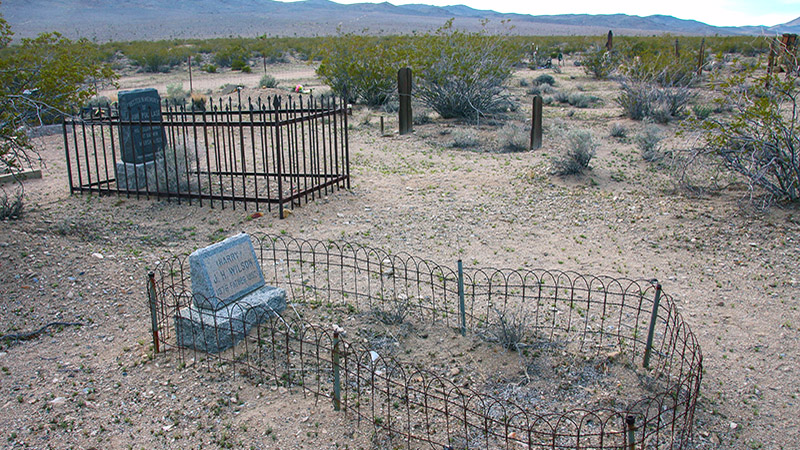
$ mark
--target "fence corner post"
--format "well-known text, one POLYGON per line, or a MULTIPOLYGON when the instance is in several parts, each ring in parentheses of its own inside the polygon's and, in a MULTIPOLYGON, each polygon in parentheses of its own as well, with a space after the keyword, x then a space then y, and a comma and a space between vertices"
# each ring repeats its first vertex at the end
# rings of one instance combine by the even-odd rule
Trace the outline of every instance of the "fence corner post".
POLYGON ((457 260, 458 276, 458 290, 459 302, 460 324, 460 331, 462 336, 466 336, 466 322, 465 305, 464 286, 463 267, 463 263, 461 259, 457 260))
POLYGON ((649 366, 652 349, 652 345, 654 337, 655 326, 657 321, 658 311, 661 295, 662 287, 656 280, 656 289, 652 312, 649 324, 648 334, 646 344, 643 365, 644 369, 649 369, 649 366))
POLYGON ((151 317, 151 324, 154 352, 155 355, 160 352, 159 345, 159 340, 157 312, 157 298, 154 274, 152 271, 148 273, 147 282, 147 288, 148 300, 151 317))
POLYGON ((339 348, 339 332, 334 330, 333 338, 332 361, 334 379, 333 384, 333 403, 334 411, 340 411, 341 407, 341 393, 340 370, 339 359, 340 355, 339 348))

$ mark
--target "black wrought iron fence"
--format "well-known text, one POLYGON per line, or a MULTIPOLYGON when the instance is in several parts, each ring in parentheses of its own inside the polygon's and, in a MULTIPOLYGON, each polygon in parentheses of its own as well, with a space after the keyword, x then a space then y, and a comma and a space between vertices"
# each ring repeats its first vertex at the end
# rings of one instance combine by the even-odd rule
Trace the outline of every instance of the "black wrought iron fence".
MULTIPOLYGON (((282 236, 265 235, 253 241, 267 283, 285 289, 291 302, 298 304, 323 304, 402 315, 410 320, 448 328, 462 334, 482 334, 512 314, 522 324, 535 342, 567 345, 583 355, 603 356, 612 352, 656 387, 650 394, 614 406, 544 411, 457 383, 431 370, 374 352, 365 345, 290 313, 266 319, 237 345, 214 355, 180 345, 176 339, 175 316, 193 301, 188 264, 184 257, 166 261, 148 279, 156 352, 174 350, 184 362, 206 366, 208 370, 252 377, 261 382, 301 387, 305 395, 331 399, 335 406, 409 449, 432 443, 435 448, 624 449, 689 449, 702 372, 702 357, 699 345, 671 299, 656 281, 633 281, 555 271, 465 269, 445 266, 404 254, 396 255, 350 243, 301 240, 282 236)), ((213 330, 219 335, 235 332, 231 329, 213 330)))
POLYGON ((334 98, 291 98, 271 97, 234 105, 233 100, 212 102, 204 111, 164 106, 160 115, 151 111, 138 111, 120 116, 119 111, 110 107, 86 111, 78 117, 67 119, 63 126, 64 142, 70 188, 71 193, 94 193, 174 199, 223 208, 254 205, 257 211, 266 203, 268 211, 277 206, 281 218, 285 207, 293 208, 318 196, 350 186, 347 106, 334 98))

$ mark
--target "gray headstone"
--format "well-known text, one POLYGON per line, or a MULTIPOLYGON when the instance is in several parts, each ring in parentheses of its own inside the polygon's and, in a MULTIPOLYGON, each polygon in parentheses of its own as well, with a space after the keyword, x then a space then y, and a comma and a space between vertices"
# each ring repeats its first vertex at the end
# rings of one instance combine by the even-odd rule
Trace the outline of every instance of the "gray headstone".
POLYGON ((237 300, 266 284, 249 235, 242 233, 205 248, 197 250, 190 255, 189 259, 192 290, 195 306, 202 309, 216 310, 237 300))
POLYGON ((159 155, 164 147, 166 141, 165 132, 162 124, 161 99, 156 89, 147 88, 119 92, 118 97, 120 121, 147 122, 146 124, 120 124, 121 155, 123 162, 137 164, 151 161, 159 155))
POLYGON ((198 308, 194 305, 180 309, 176 315, 175 320, 177 345, 184 348, 188 348, 211 353, 217 353, 232 347, 245 338, 252 328, 266 321, 286 308, 286 294, 284 289, 268 286, 264 286, 233 303, 216 310, 198 308))

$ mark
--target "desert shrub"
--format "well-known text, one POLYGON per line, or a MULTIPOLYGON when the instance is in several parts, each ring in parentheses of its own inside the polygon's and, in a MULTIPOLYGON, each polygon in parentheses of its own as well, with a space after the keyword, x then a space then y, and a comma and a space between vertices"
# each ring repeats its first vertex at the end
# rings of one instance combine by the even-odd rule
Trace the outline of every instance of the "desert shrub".
POLYGON ((230 67, 234 70, 242 70, 245 66, 249 66, 248 61, 252 53, 244 47, 242 43, 234 42, 218 50, 214 56, 214 62, 221 67, 230 67))
POLYGON ((523 151, 528 150, 530 143, 530 132, 518 124, 511 123, 503 126, 497 133, 498 142, 503 150, 511 152, 523 151))
POLYGON ((695 117, 700 120, 704 120, 708 119, 715 109, 713 105, 693 105, 692 108, 695 117))
POLYGON ((278 82, 276 78, 273 76, 269 74, 264 74, 266 75, 263 75, 259 82, 259 87, 264 88, 275 88, 278 86, 278 82))
POLYGON ((583 173, 589 166, 590 161, 594 156, 598 145, 594 140, 590 131, 581 129, 576 130, 571 130, 565 133, 564 137, 567 143, 567 151, 563 155, 552 158, 553 172, 558 175, 570 175, 583 173))
POLYGON ((484 30, 480 32, 466 32, 453 29, 451 20, 434 34, 423 36, 415 40, 411 54, 416 80, 415 92, 420 101, 438 113, 444 118, 477 118, 505 111, 513 105, 504 85, 511 76, 514 63, 520 59, 521 48, 512 40, 490 35, 484 30))
POLYGON ((717 101, 733 111, 730 115, 710 117, 704 120, 693 119, 692 123, 701 133, 703 145, 701 151, 714 157, 726 168, 739 174, 746 179, 752 193, 757 188, 763 189, 773 199, 781 201, 800 202, 800 138, 797 132, 800 122, 797 112, 800 93, 797 74, 782 80, 777 75, 753 77, 751 72, 745 72, 715 83, 715 89, 720 96, 717 101))
POLYGON ((610 136, 612 137, 619 138, 623 138, 627 137, 627 133, 628 131, 627 129, 624 125, 616 123, 611 125, 610 132, 610 136))
POLYGON ((474 130, 470 129, 457 129, 450 134, 451 138, 449 146, 453 148, 473 148, 480 145, 480 138, 474 130))
POLYGON ((534 84, 541 85, 545 84, 551 86, 555 85, 555 79, 552 75, 546 74, 541 74, 533 80, 534 84))
POLYGON ((620 69, 624 76, 637 81, 653 83, 663 87, 680 86, 691 86, 697 79, 696 71, 697 57, 696 53, 686 53, 680 58, 676 58, 671 48, 669 51, 643 51, 630 55, 620 69))
POLYGON ((217 71, 217 66, 213 64, 206 64, 202 66, 201 70, 202 70, 208 73, 216 73, 217 71))
POLYGON ((528 87, 530 83, 529 83, 527 79, 523 78, 519 80, 519 83, 520 87, 528 87))
POLYGON ((567 98, 567 103, 575 107, 580 108, 587 108, 591 107, 596 104, 600 103, 601 101, 598 97, 590 95, 583 93, 576 92, 574 93, 570 93, 567 98))
POLYGON ((624 110, 625 115, 635 120, 641 120, 650 119, 658 123, 665 123, 681 117, 687 104, 694 98, 695 94, 689 89, 685 87, 662 87, 654 84, 623 79, 620 83, 622 93, 614 99, 624 110))
POLYGON ((205 111, 207 107, 208 100, 206 96, 202 94, 196 93, 191 93, 191 108, 196 111, 205 111))
POLYGON ((16 193, 9 195, 3 188, 3 192, 0 195, 0 220, 19 218, 22 214, 23 208, 23 192, 21 188, 16 193))
POLYGON ((529 325, 526 320, 526 316, 520 311, 501 311, 493 307, 495 319, 491 320, 484 337, 487 341, 497 343, 507 350, 516 351, 525 340, 529 325))
POLYGON ((538 95, 551 94, 556 92, 554 88, 549 85, 545 84, 539 85, 534 85, 530 87, 526 92, 530 95, 538 95))
POLYGON ((423 125, 428 124, 433 122, 432 117, 426 112, 420 112, 414 111, 412 121, 414 125, 423 125))
POLYGON ((176 106, 181 106, 185 104, 188 94, 183 88, 182 83, 175 83, 166 85, 167 93, 166 99, 169 105, 176 106))
POLYGON ((618 65, 619 57, 616 52, 609 52, 603 47, 597 46, 593 46, 585 52, 583 56, 580 60, 580 66, 582 66, 586 74, 590 75, 598 79, 606 78, 614 72, 618 65))
POLYGON ((662 160, 664 155, 660 148, 659 144, 663 138, 661 131, 658 126, 651 124, 642 129, 644 130, 635 136, 634 141, 639 150, 642 157, 645 161, 652 162, 662 160))
POLYGON ((388 102, 397 88, 397 70, 404 65, 406 49, 395 39, 381 39, 363 34, 346 33, 325 41, 321 50, 322 60, 316 72, 323 82, 330 86, 334 93, 352 103, 360 102, 370 106, 379 106, 388 102))

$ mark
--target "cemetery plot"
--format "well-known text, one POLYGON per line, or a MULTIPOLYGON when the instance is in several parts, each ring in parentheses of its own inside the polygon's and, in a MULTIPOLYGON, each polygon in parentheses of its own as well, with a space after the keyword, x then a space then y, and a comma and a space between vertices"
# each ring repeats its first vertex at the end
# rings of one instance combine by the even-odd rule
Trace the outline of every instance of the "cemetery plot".
POLYGON ((72 193, 98 193, 183 200, 220 207, 254 204, 258 210, 264 204, 270 212, 275 205, 282 218, 286 207, 293 208, 318 197, 349 186, 349 154, 346 106, 330 98, 301 98, 284 101, 277 97, 234 105, 232 101, 213 103, 209 110, 154 109, 159 96, 152 89, 121 92, 119 109, 105 108, 85 112, 81 117, 68 120, 63 124, 70 189, 72 193))

